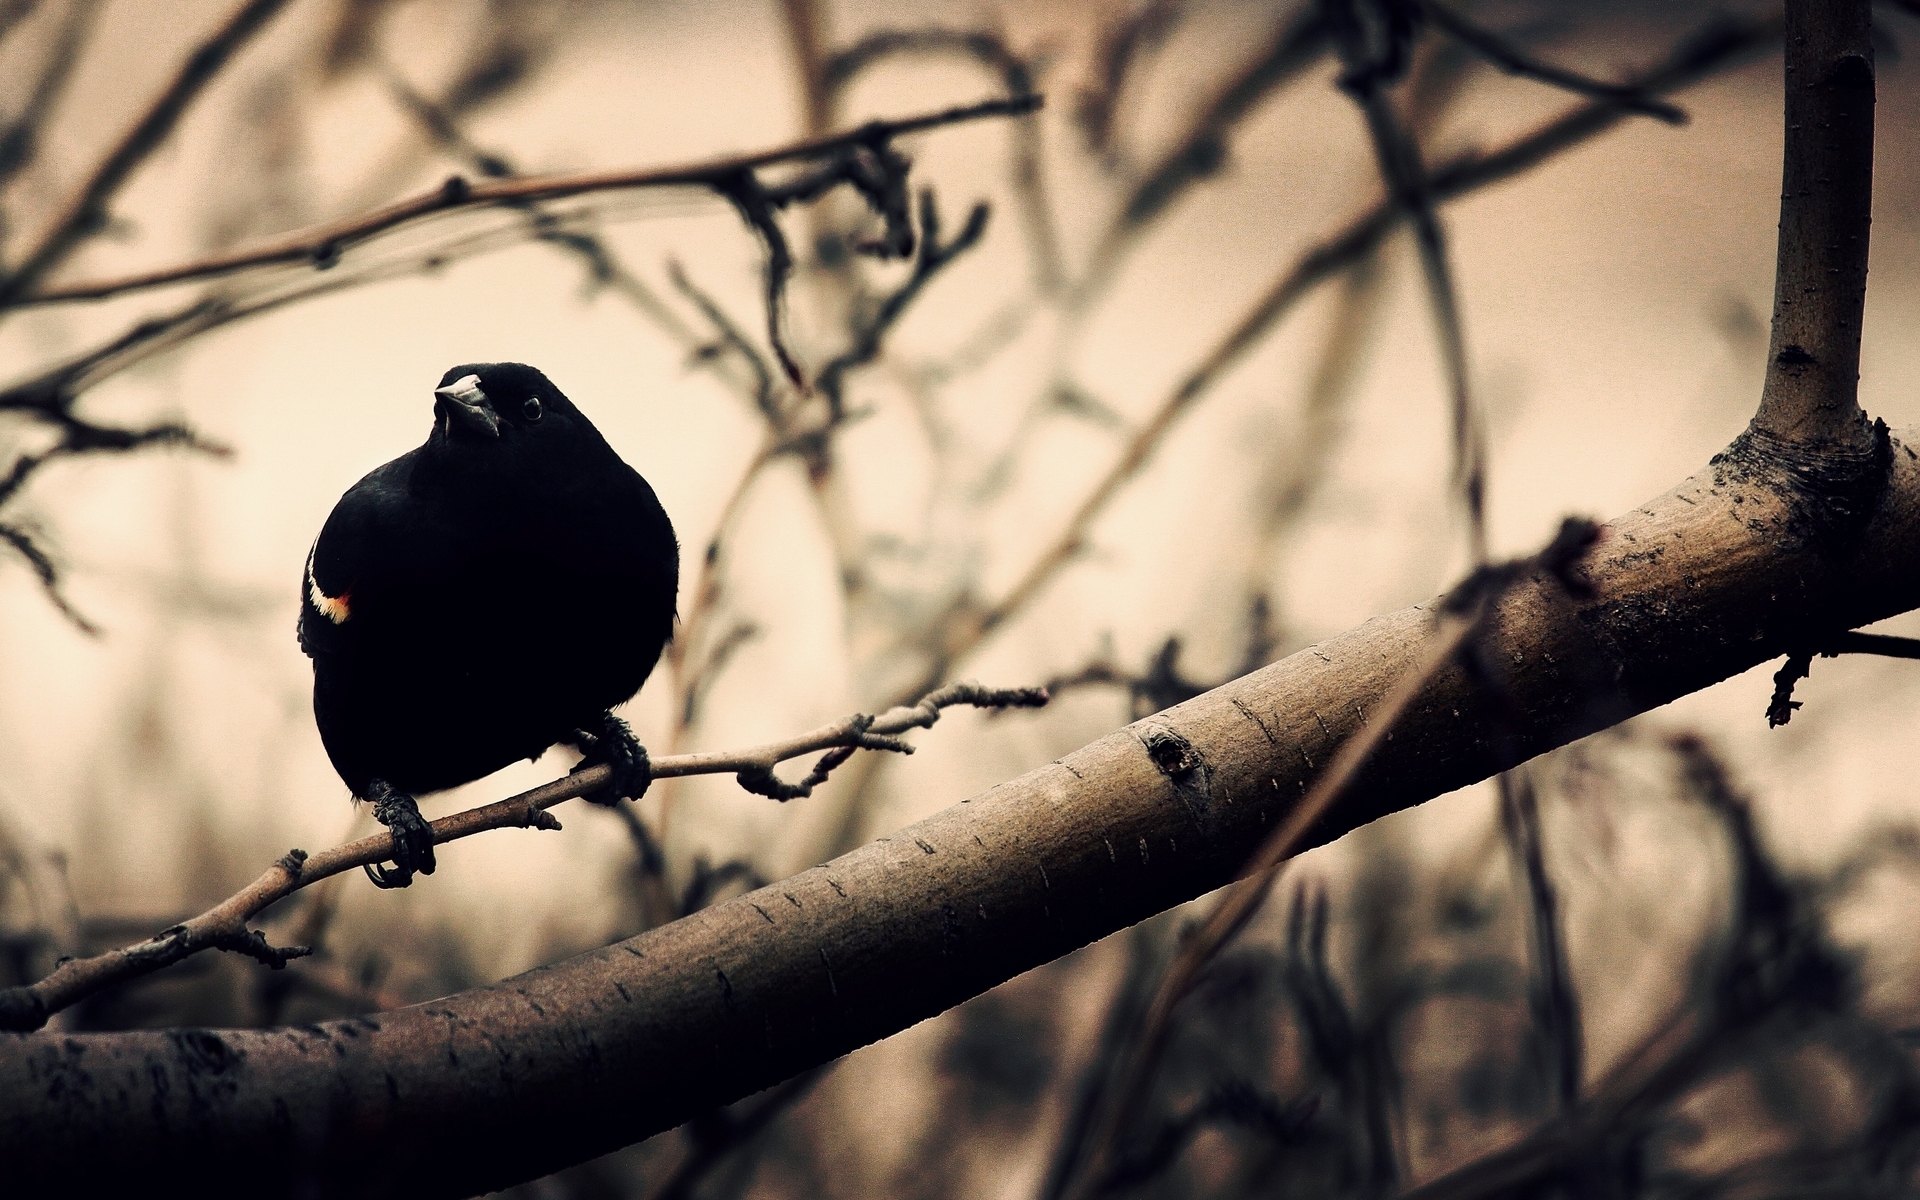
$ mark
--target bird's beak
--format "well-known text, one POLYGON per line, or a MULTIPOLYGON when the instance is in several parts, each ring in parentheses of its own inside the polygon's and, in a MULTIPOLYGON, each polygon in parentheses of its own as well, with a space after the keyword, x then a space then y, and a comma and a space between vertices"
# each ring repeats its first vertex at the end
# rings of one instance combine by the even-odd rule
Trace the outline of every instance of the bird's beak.
POLYGON ((435 390, 437 416, 446 423, 446 431, 450 436, 454 422, 462 425, 468 432, 489 438, 497 438, 499 434, 499 420, 480 385, 478 376, 469 374, 444 387, 435 390))

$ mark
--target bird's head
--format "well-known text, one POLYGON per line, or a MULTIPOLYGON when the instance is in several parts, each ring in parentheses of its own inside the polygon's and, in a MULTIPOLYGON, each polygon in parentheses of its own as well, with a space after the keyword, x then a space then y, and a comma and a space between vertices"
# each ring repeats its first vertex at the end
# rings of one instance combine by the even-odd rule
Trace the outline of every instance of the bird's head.
POLYGON ((520 363, 482 363, 458 365, 446 371, 435 391, 435 427, 428 444, 451 448, 467 446, 485 452, 515 454, 522 444, 549 439, 584 420, 566 397, 537 369, 520 363))

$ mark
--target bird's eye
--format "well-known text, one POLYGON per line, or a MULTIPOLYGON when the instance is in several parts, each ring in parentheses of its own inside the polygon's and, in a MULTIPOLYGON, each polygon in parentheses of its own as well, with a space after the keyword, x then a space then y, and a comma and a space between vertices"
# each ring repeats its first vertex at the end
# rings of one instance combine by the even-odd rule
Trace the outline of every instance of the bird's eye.
POLYGON ((541 401, 536 397, 528 397, 523 404, 523 414, 526 420, 533 422, 540 420, 543 414, 543 407, 541 401))

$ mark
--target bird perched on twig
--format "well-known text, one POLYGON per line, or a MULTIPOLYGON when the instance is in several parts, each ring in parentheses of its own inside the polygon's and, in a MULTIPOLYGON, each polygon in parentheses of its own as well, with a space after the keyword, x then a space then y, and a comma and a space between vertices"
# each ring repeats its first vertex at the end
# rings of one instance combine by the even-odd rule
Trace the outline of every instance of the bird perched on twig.
POLYGON ((646 754, 626 724, 608 710, 637 693, 673 632, 679 551, 670 521, 647 482, 618 456, 587 418, 539 371, 521 363, 456 365, 434 390, 434 427, 423 445, 372 471, 342 496, 311 549, 303 579, 298 641, 314 665, 314 712, 326 750, 341 778, 394 834, 393 868, 367 870, 379 887, 401 887, 435 868, 432 834, 413 797, 468 782, 563 742, 614 770, 608 787, 591 798, 608 804, 643 794, 652 776, 646 754))

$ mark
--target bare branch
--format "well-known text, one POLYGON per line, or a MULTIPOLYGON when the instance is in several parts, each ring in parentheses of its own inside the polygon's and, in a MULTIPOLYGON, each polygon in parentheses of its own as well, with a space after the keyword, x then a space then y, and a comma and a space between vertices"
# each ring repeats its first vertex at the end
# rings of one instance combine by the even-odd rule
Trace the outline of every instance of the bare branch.
POLYGON ((65 618, 87 636, 99 636, 101 629, 70 603, 61 589, 58 569, 45 552, 35 543, 27 532, 13 525, 0 524, 0 541, 4 541, 29 564, 37 576, 48 599, 65 618))
MULTIPOLYGON (((244 953, 275 969, 312 952, 307 946, 276 948, 246 923, 269 906, 303 888, 345 871, 392 858, 392 834, 383 832, 312 855, 295 848, 245 888, 205 912, 142 943, 91 958, 67 960, 36 984, 0 990, 0 1029, 37 1029, 49 1016, 105 988, 150 973, 210 948, 244 953)), ((958 681, 929 694, 913 707, 897 707, 877 716, 859 714, 788 739, 737 751, 671 755, 652 762, 654 778, 733 772, 743 788, 783 800, 807 794, 857 748, 912 753, 913 747, 899 735, 935 725, 944 709, 958 705, 986 708, 1043 706, 1049 699, 1043 688, 993 689, 958 681), (831 759, 798 785, 782 784, 772 772, 780 762, 825 749, 831 759)), ((611 768, 601 765, 578 769, 565 778, 500 801, 431 821, 435 845, 500 828, 561 829, 560 822, 545 810, 604 786, 611 768)))
POLYGON ((886 296, 859 329, 852 344, 823 368, 815 384, 827 399, 831 423, 845 417, 844 378, 849 372, 872 362, 878 355, 887 334, 928 282, 953 260, 976 245, 985 232, 989 214, 988 205, 981 203, 974 205, 962 230, 949 242, 941 243, 938 210, 931 190, 922 191, 920 201, 920 244, 913 269, 907 280, 886 296))
POLYGON ((801 88, 805 130, 810 137, 824 135, 831 125, 831 99, 826 74, 828 32, 825 17, 817 0, 783 0, 782 5, 796 70, 801 88))
POLYGON ((1789 655, 1774 676, 1774 688, 1766 714, 1770 728, 1790 723, 1792 713, 1804 705, 1792 698, 1796 684, 1810 675, 1812 659, 1816 656, 1830 658, 1845 654, 1865 654, 1913 660, 1920 659, 1920 639, 1846 631, 1822 640, 1817 650, 1800 651, 1789 655))
POLYGON ((1460 489, 1468 521, 1470 550, 1475 563, 1486 562, 1488 551, 1485 517, 1485 455, 1472 401, 1465 343, 1456 288, 1445 237, 1419 146, 1398 117, 1387 91, 1412 58, 1408 46, 1390 45, 1379 62, 1369 61, 1370 42, 1376 40, 1364 27, 1363 0, 1328 0, 1323 4, 1345 67, 1340 83, 1364 112, 1373 148, 1388 194, 1403 210, 1414 231, 1450 392, 1454 483, 1460 489))
POLYGON ((1773 323, 1766 377, 1754 430, 1776 438, 1858 441, 1863 431, 1857 395, 1861 325, 1865 299, 1871 214, 1875 85, 1869 0, 1814 3, 1789 0, 1786 6, 1785 140, 1773 323))
POLYGON ((1531 1194, 1551 1180, 1578 1176, 1610 1144, 1631 1144, 1651 1113, 1676 1100, 1718 1068, 1749 1053, 1769 1024, 1804 1029, 1810 1017, 1834 1000, 1844 969, 1826 943, 1818 914, 1763 853, 1747 802, 1733 787, 1723 767, 1697 736, 1682 733, 1667 740, 1667 748, 1679 759, 1690 794, 1718 820, 1727 836, 1736 874, 1734 923, 1720 962, 1713 964, 1693 1004, 1677 1008, 1607 1072, 1578 1104, 1538 1127, 1516 1144, 1477 1159, 1407 1193, 1402 1200, 1490 1200, 1494 1197, 1531 1194))
POLYGON ((1203 102, 1185 131, 1132 188, 1117 217, 1105 231, 1090 258, 1088 274, 1076 285, 1071 301, 1074 306, 1086 308, 1102 292, 1121 264, 1123 248, 1195 184, 1217 173, 1226 162, 1228 136, 1269 94, 1296 78, 1319 57, 1326 44, 1326 28, 1315 4, 1308 4, 1296 14, 1276 24, 1268 43, 1203 102))
POLYGON ((701 346, 695 353, 702 357, 716 356, 723 351, 731 351, 748 367, 753 379, 750 394, 761 415, 771 429, 777 432, 784 424, 786 415, 776 391, 774 377, 763 358, 721 306, 692 282, 679 262, 673 259, 668 265, 669 278, 678 291, 697 307, 718 334, 718 340, 701 346))
POLYGON ((15 304, 104 224, 108 204, 134 170, 168 137, 189 105, 220 72, 233 56, 285 6, 287 0, 246 0, 215 34, 197 48, 159 97, 98 166, 18 267, 0 280, 0 307, 15 304))
POLYGON ((1111 152, 1128 83, 1136 77, 1139 64, 1162 45, 1182 16, 1184 0, 1147 0, 1142 6, 1108 23, 1102 31, 1094 54, 1095 79, 1077 92, 1074 116, 1092 152, 1105 157, 1111 152))
POLYGON ((1593 98, 1613 100, 1632 110, 1674 125, 1683 124, 1687 118, 1684 111, 1628 85, 1610 84, 1537 60, 1499 36, 1471 22, 1435 0, 1420 0, 1421 11, 1435 26, 1510 74, 1532 78, 1573 93, 1593 98))
POLYGON ((1525 767, 1503 772, 1497 777, 1502 828, 1510 853, 1524 880, 1528 900, 1530 980, 1529 1006, 1533 1020, 1532 1035, 1560 1111, 1570 1110, 1577 1102, 1582 1090, 1584 1043, 1579 1002, 1561 928, 1559 894, 1546 868, 1544 840, 1537 795, 1525 767))
MULTIPOLYGON (((37 150, 42 127, 74 73, 84 45, 100 6, 100 0, 76 0, 65 10, 60 28, 24 104, 0 132, 0 184, 12 178, 32 163, 37 150)), ((0 37, 4 37, 23 6, 15 5, 11 11, 0 11, 0 37)))
POLYGON ((674 167, 527 177, 474 184, 456 175, 440 188, 366 213, 301 231, 267 244, 152 271, 46 289, 8 299, 16 306, 94 299, 186 281, 219 276, 254 267, 293 263, 331 267, 351 248, 399 226, 444 213, 523 201, 553 200, 601 191, 684 186, 720 187, 757 168, 798 161, 818 161, 876 141, 883 142, 920 131, 983 118, 1024 115, 1040 108, 1040 96, 987 101, 894 121, 876 121, 847 132, 814 138, 751 154, 674 167))

